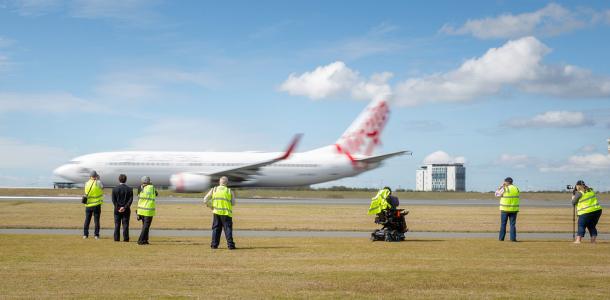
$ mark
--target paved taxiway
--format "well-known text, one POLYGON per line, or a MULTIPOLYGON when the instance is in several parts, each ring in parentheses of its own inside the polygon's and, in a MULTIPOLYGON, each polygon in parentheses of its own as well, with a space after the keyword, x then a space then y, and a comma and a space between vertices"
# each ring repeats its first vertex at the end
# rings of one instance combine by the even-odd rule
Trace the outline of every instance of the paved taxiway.
MULTIPOLYGON (((370 199, 316 199, 294 198, 237 198, 238 204, 258 204, 281 205, 351 205, 368 206, 370 203, 370 199)), ((405 199, 401 201, 401 207, 416 206, 498 206, 498 199, 481 200, 463 199, 442 199, 427 200, 421 199, 405 199)), ((23 196, 0 196, 0 201, 30 201, 49 202, 78 203, 81 198, 72 196, 66 197, 23 196)), ((521 199, 521 207, 571 207, 568 194, 565 201, 549 200, 535 200, 521 199)), ((202 198, 162 197, 157 198, 158 203, 188 204, 198 204, 202 202, 202 198)), ((606 201, 600 201, 601 205, 606 207, 610 207, 610 202, 606 201)), ((107 196, 104 201, 109 204, 112 200, 107 196)))

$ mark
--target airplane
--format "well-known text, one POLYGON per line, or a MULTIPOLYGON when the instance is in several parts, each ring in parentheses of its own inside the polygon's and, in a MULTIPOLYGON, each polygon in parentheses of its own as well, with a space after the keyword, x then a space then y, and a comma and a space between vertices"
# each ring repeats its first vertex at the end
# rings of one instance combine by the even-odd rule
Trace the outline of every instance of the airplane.
POLYGON ((230 187, 287 187, 306 186, 354 176, 381 166, 385 160, 398 155, 411 154, 411 151, 401 151, 378 155, 373 155, 374 149, 380 145, 382 132, 388 120, 390 109, 386 100, 375 100, 368 105, 334 144, 301 153, 294 153, 302 134, 296 135, 284 152, 259 153, 247 152, 182 152, 136 151, 105 152, 89 154, 77 157, 53 171, 55 175, 76 183, 86 182, 92 169, 98 173, 105 186, 110 187, 115 185, 119 174, 127 174, 127 185, 139 186, 141 176, 149 176, 153 184, 160 187, 167 187, 178 192, 194 193, 205 191, 215 184, 221 176, 228 176, 230 187))

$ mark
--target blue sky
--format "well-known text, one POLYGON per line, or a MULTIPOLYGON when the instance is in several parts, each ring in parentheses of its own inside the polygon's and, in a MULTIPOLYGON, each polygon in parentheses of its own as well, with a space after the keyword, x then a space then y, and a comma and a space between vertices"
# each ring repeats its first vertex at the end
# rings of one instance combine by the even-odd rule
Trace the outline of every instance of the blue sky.
POLYGON ((282 150, 295 132, 305 133, 299 150, 306 150, 333 143, 372 98, 386 98, 393 104, 379 153, 401 150, 413 150, 414 155, 394 159, 382 168, 356 177, 326 184, 375 187, 383 184, 414 189, 416 169, 425 161, 443 162, 466 161, 468 190, 490 191, 507 175, 525 190, 557 189, 580 178, 601 190, 610 190, 610 161, 606 141, 610 136, 610 5, 605 1, 552 2, 536 1, 386 1, 382 2, 334 1, 252 1, 215 3, 200 1, 89 1, 23 0, 0 2, 0 186, 50 186, 53 168, 73 157, 92 152, 132 149, 205 151, 282 150))

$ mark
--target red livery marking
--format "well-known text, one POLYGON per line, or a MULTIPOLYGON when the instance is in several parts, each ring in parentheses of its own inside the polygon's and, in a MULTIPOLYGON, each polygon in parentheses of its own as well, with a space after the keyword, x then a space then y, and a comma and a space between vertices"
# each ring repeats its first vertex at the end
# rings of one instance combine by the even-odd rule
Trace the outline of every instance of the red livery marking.
POLYGON ((345 149, 341 149, 341 151, 352 153, 360 153, 364 146, 364 155, 371 155, 375 145, 380 145, 380 135, 388 119, 389 108, 385 102, 381 102, 376 106, 369 109, 369 114, 366 119, 360 125, 360 127, 344 135, 341 140, 341 145, 345 149))

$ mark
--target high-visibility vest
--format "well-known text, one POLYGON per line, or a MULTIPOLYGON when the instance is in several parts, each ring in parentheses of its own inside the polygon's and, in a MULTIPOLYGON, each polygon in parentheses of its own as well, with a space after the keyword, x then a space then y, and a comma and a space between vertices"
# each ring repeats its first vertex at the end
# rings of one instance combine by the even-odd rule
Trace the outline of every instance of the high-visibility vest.
POLYGON ((579 200, 578 204, 577 205, 577 215, 581 216, 580 215, 597 211, 602 209, 601 205, 599 203, 595 193, 592 188, 590 190, 584 193, 583 194, 579 200))
POLYGON ((232 202, 231 204, 232 196, 231 191, 228 187, 220 185, 214 188, 212 192, 212 196, 211 201, 212 201, 213 213, 219 215, 224 215, 232 218, 232 202))
POLYGON ((97 180, 90 179, 86 184, 85 187, 85 193, 87 196, 87 203, 84 205, 87 207, 93 207, 101 205, 103 202, 103 190, 98 184, 97 180))
POLYGON ((156 191, 153 185, 146 185, 139 194, 138 206, 137 210, 137 214, 143 216, 147 216, 151 217, 156 215, 156 191))
POLYGON ((391 207, 390 203, 387 200, 391 192, 387 189, 381 189, 381 191, 380 189, 374 198, 373 196, 368 212, 369 215, 375 215, 386 209, 391 207))
POLYGON ((500 200, 500 204, 499 209, 506 212, 518 212, 519 208, 520 198, 519 200, 520 193, 519 188, 514 185, 510 185, 505 187, 504 192, 500 200))

